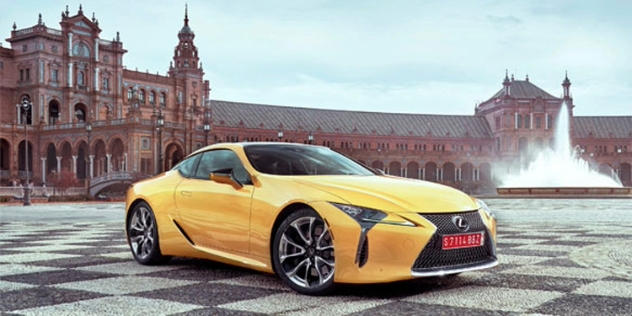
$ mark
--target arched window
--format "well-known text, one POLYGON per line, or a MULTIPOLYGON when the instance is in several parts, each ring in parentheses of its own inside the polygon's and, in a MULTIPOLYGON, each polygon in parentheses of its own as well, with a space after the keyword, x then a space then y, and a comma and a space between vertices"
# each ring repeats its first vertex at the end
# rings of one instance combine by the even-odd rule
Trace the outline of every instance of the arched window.
POLYGON ((156 95, 155 91, 150 91, 149 98, 149 103, 151 104, 155 104, 156 100, 156 95))
POLYGON ((52 101, 49 105, 49 111, 48 115, 49 121, 49 125, 53 125, 57 123, 58 120, 60 115, 59 110, 59 105, 56 101, 52 101))
POLYGON ((85 111, 81 108, 76 107, 75 114, 76 118, 78 122, 85 122, 85 111))
POLYGON ((139 100, 141 104, 144 104, 145 102, 145 90, 141 89, 139 91, 139 100))
POLYGON ((75 44, 73 48, 73 55, 79 57, 84 57, 89 58, 90 56, 90 50, 88 46, 84 43, 82 42, 78 42, 80 43, 75 44))
POLYGON ((524 120, 524 128, 530 128, 530 124, 531 124, 530 120, 530 116, 529 115, 525 115, 524 120))
POLYGON ((133 98, 133 89, 134 88, 130 87, 127 92, 127 99, 130 100, 133 98))

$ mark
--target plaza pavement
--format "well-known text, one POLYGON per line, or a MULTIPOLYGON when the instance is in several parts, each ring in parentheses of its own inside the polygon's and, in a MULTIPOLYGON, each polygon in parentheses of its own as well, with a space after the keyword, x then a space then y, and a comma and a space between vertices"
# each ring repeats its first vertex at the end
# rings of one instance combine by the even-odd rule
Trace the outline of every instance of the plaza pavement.
POLYGON ((489 199, 488 204, 495 210, 499 223, 499 267, 484 271, 465 273, 453 278, 436 278, 381 285, 345 286, 331 296, 309 297, 296 294, 273 276, 206 261, 178 258, 163 266, 149 267, 135 263, 126 243, 122 223, 123 203, 73 204, 36 204, 29 207, 0 205, 0 314, 7 315, 251 315, 255 314, 296 315, 630 315, 632 310, 632 200, 531 200, 489 199))

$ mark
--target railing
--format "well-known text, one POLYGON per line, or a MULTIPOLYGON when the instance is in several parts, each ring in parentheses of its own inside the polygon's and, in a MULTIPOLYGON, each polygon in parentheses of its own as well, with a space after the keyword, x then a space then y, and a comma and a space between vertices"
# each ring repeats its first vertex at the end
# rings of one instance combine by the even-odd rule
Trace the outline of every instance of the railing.
POLYGON ((92 178, 90 181, 90 186, 93 187, 101 183, 113 180, 132 180, 133 178, 131 173, 125 172, 112 172, 96 177, 92 178))
POLYGON ((32 27, 28 28, 26 28, 14 31, 16 36, 26 35, 34 32, 34 28, 32 27))
POLYGON ((50 34, 55 35, 61 36, 62 35, 62 31, 54 29, 47 28, 46 31, 46 32, 50 34))
MULTIPOLYGON (((82 187, 75 187, 66 189, 63 193, 53 187, 41 187, 37 186, 31 188, 31 197, 44 197, 64 195, 80 195, 86 193, 86 189, 82 187)), ((23 198, 24 194, 24 188, 21 186, 0 186, 0 196, 11 196, 17 199, 23 198)))

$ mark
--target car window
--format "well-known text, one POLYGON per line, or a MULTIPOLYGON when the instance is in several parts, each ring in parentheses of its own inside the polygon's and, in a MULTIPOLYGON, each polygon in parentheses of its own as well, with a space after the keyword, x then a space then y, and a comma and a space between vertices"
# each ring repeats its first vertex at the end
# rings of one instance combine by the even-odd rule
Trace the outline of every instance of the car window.
POLYGON ((237 155, 232 150, 211 150, 203 153, 195 175, 196 178, 208 180, 210 173, 233 173, 236 179, 242 183, 249 183, 249 179, 244 167, 237 155))
POLYGON ((375 175, 373 171, 349 158, 334 151, 329 148, 314 146, 280 145, 249 145, 244 147, 247 157, 255 169, 263 173, 278 175, 292 175, 296 176, 313 175, 375 175))
POLYGON ((198 154, 197 155, 189 157, 177 164, 177 165, 173 168, 178 170, 181 176, 189 178, 193 177, 195 175, 195 171, 198 163, 202 155, 198 154))

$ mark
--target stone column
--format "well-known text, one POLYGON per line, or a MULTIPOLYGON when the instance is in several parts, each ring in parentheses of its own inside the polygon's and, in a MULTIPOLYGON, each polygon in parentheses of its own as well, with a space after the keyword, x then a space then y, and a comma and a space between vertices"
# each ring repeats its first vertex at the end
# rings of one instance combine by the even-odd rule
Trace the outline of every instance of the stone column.
POLYGON ((58 156, 56 157, 57 161, 57 173, 59 174, 61 170, 61 161, 62 157, 60 156, 58 156))
POLYGON ((71 168, 72 172, 75 172, 73 173, 77 174, 77 165, 76 163, 77 157, 78 156, 74 155, 72 157, 72 164, 71 168))
POLYGON ((44 157, 39 158, 41 159, 42 181, 44 184, 46 181, 46 172, 45 174, 46 166, 46 158, 44 157))
POLYGON ((95 59, 94 59, 97 63, 99 60, 99 40, 97 37, 94 41, 94 50, 95 54, 94 55, 95 59))
POLYGON ((94 89, 95 91, 99 91, 99 69, 97 66, 94 70, 94 89))
POLYGON ((70 87, 73 85, 73 73, 72 75, 73 63, 71 62, 69 63, 68 64, 68 75, 67 86, 70 87))
POLYGON ((73 33, 68 33, 68 56, 71 57, 73 56, 72 49, 73 37, 73 33))
POLYGON ((94 160, 94 155, 89 155, 89 175, 91 179, 94 177, 94 170, 93 166, 94 160))
POLYGON ((17 103, 19 104, 16 104, 16 121, 18 124, 22 124, 21 115, 21 104, 17 103))
POLYGON ((111 154, 106 154, 106 168, 105 173, 110 173, 111 171, 111 154))
POLYGON ((514 129, 517 129, 518 127, 518 115, 519 115, 516 111, 515 115, 514 124, 514 129))
POLYGON ((124 166, 123 171, 125 172, 129 171, 127 170, 128 164, 128 154, 126 153, 124 153, 124 166))

